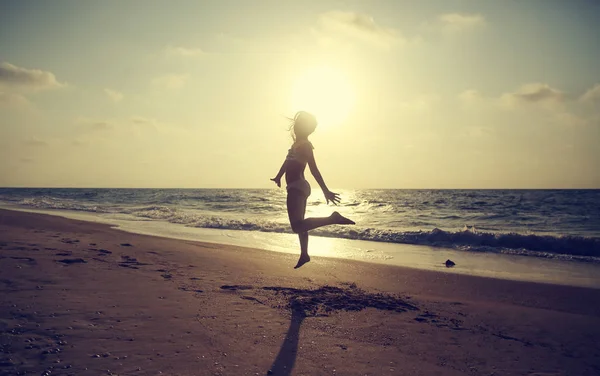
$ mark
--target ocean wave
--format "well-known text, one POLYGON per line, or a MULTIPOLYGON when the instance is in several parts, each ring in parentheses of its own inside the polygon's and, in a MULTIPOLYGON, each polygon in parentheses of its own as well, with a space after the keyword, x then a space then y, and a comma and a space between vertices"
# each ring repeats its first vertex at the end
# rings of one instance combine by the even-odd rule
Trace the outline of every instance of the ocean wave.
MULTIPOLYGON (((320 236, 382 242, 421 245, 449 248, 470 251, 491 252, 561 258, 557 255, 565 255, 582 260, 590 257, 589 261, 600 261, 600 238, 576 236, 562 236, 527 234, 483 232, 472 226, 465 226, 464 230, 456 231, 443 230, 437 228, 427 231, 402 231, 390 229, 332 226, 311 231, 311 234, 320 236)), ((165 207, 151 207, 139 209, 131 214, 142 217, 163 220, 192 227, 232 230, 291 233, 288 223, 252 218, 226 218, 218 216, 208 216, 195 213, 187 213, 165 207)))
POLYGON ((54 198, 41 196, 43 197, 26 198, 16 202, 18 206, 23 206, 38 209, 70 210, 77 211, 82 211, 98 213, 107 212, 97 205, 87 204, 66 200, 59 200, 54 198))
MULTIPOLYGON (((423 231, 407 231, 396 228, 384 228, 378 224, 373 227, 357 227, 331 226, 315 230, 310 233, 319 236, 394 243, 422 245, 467 251, 490 252, 600 262, 600 237, 530 234, 484 230, 469 226, 457 231, 437 228, 423 231)), ((191 227, 219 229, 287 233, 291 233, 287 219, 283 214, 276 217, 272 215, 254 216, 234 211, 225 211, 223 207, 211 213, 159 204, 130 206, 116 205, 78 201, 44 196, 23 199, 15 203, 21 206, 39 209, 72 210, 96 213, 115 213, 131 215, 136 220, 142 219, 164 221, 191 227)), ((423 217, 423 221, 419 220, 413 222, 421 222, 432 218, 432 214, 422 213, 412 219, 423 217)), ((269 205, 259 204, 267 209, 269 205)), ((427 222, 432 228, 433 222, 427 222)), ((451 214, 446 217, 456 217, 451 214)), ((225 194, 220 199, 225 199, 225 194)))

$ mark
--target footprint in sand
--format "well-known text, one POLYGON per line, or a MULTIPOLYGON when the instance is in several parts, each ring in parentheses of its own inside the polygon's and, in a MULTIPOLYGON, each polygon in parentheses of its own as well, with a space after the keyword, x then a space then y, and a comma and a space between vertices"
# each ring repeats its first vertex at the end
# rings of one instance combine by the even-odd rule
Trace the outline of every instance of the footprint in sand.
POLYGON ((119 266, 126 267, 134 269, 139 269, 138 266, 150 265, 151 264, 139 262, 136 258, 125 255, 126 256, 121 256, 122 260, 119 264, 119 266))
POLYGON ((54 255, 58 256, 71 256, 72 254, 73 253, 68 251, 66 252, 59 252, 54 255))
POLYGON ((180 287, 177 289, 184 291, 199 293, 201 293, 204 291, 200 289, 194 289, 193 287, 183 286, 181 287, 180 287))
POLYGON ((78 239, 74 239, 64 238, 60 240, 62 241, 61 242, 68 244, 75 244, 79 243, 79 241, 78 239))
POLYGON ((54 260, 57 262, 63 263, 67 265, 74 264, 82 263, 86 263, 88 262, 81 258, 74 258, 72 259, 68 259, 54 260))
POLYGON ((220 288, 224 290, 231 291, 244 290, 248 290, 253 289, 253 286, 247 285, 224 285, 220 287, 220 288))

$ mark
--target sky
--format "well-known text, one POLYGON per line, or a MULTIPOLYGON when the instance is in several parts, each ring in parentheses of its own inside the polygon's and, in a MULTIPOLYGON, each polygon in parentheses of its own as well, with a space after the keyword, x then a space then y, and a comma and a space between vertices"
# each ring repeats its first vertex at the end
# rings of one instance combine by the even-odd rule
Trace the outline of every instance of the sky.
POLYGON ((319 124, 311 138, 317 163, 329 188, 600 188, 600 2, 577 0, 486 1, 482 0, 366 1, 194 0, 16 1, 0 0, 0 187, 22 187, 269 188, 292 142, 286 119, 301 109, 316 114, 319 124))

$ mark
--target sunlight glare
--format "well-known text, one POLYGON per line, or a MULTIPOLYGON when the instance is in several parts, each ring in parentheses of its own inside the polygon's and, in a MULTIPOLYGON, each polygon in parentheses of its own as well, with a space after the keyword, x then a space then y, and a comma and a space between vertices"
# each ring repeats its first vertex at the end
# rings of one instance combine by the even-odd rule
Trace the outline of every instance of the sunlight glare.
POLYGON ((355 102, 355 93, 353 88, 348 79, 339 71, 328 66, 319 66, 306 71, 297 79, 292 88, 291 103, 292 107, 296 110, 304 110, 312 113, 316 116, 320 126, 334 126, 344 122, 350 114, 355 102))

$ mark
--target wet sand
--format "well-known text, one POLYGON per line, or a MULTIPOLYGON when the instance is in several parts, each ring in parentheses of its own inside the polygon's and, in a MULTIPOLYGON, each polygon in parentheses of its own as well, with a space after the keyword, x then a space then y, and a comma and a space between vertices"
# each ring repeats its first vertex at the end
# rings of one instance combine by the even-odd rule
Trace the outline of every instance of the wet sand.
POLYGON ((299 256, 231 246, 161 238, 123 232, 104 225, 39 214, 0 210, 0 375, 445 375, 600 375, 600 290, 512 281, 316 257, 299 270, 292 269, 299 256))

